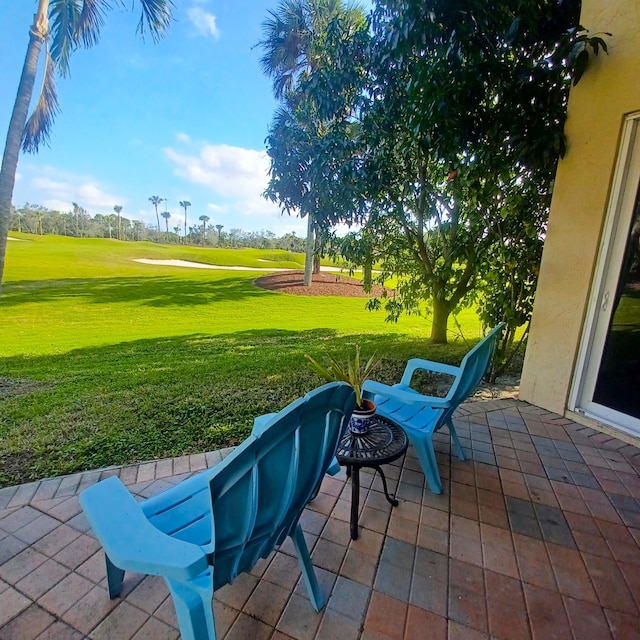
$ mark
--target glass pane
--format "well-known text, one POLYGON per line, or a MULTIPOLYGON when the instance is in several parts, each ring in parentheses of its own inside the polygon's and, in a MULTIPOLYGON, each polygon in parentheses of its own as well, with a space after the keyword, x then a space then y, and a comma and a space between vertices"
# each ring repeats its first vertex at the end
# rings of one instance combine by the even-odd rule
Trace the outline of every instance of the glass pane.
POLYGON ((613 310, 593 397, 595 402, 636 418, 640 418, 640 187, 637 194, 618 284, 613 303, 613 310))

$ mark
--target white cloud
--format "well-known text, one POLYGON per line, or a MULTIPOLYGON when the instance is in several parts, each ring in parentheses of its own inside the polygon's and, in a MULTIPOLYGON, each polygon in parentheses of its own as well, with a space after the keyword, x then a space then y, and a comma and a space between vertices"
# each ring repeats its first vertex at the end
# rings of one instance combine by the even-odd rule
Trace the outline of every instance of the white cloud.
POLYGON ((280 215, 280 210, 278 205, 265 199, 261 196, 243 200, 238 203, 241 210, 241 215, 248 217, 271 217, 275 215, 280 215))
POLYGON ((123 204, 125 200, 103 190, 93 182, 89 182, 86 177, 66 175, 49 177, 45 176, 36 177, 31 180, 31 187, 40 192, 39 197, 45 206, 59 210, 71 210, 73 201, 77 203, 91 212, 97 210, 111 210, 114 204, 123 204))
POLYGON ((220 32, 217 26, 216 16, 199 7, 191 7, 187 12, 188 18, 200 34, 206 36, 211 36, 217 40, 220 36, 220 32))
POLYGON ((293 231, 300 235, 306 234, 306 221, 294 216, 281 215, 278 205, 266 200, 262 195, 268 184, 269 159, 266 151, 240 148, 227 145, 213 145, 206 143, 189 142, 185 140, 185 144, 177 148, 164 148, 165 155, 174 166, 174 174, 189 182, 205 186, 215 197, 206 205, 214 223, 224 224, 225 229, 238 228, 246 230, 270 230, 279 235, 293 231))
POLYGON ((188 134, 182 132, 178 132, 175 137, 178 142, 181 142, 188 143, 192 140, 188 134))
POLYGON ((214 145, 204 144, 197 155, 191 155, 180 152, 172 148, 164 148, 165 153, 175 166, 175 173, 191 182, 208 185, 215 193, 227 197, 245 197, 249 195, 261 195, 267 185, 268 179, 269 160, 266 151, 259 151, 223 145, 214 145))

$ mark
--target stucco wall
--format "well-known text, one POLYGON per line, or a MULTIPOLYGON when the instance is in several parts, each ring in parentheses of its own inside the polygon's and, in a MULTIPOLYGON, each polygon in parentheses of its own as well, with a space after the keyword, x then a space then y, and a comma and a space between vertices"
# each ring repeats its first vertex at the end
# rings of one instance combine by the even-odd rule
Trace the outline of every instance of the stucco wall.
POLYGON ((570 96, 566 129, 569 147, 566 157, 559 163, 552 201, 549 222, 520 390, 521 399, 562 414, 566 409, 582 332, 624 115, 640 110, 640 0, 583 0, 581 23, 593 33, 608 32, 609 55, 599 55, 570 96))

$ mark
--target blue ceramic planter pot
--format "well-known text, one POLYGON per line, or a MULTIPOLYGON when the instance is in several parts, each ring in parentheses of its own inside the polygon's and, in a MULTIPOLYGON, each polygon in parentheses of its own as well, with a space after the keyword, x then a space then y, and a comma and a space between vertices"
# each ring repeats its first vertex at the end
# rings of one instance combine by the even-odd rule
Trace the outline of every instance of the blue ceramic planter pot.
POLYGON ((371 400, 363 400, 364 409, 356 408, 353 412, 349 424, 349 428, 352 434, 357 435, 363 435, 368 433, 371 421, 375 415, 376 410, 376 406, 371 400))

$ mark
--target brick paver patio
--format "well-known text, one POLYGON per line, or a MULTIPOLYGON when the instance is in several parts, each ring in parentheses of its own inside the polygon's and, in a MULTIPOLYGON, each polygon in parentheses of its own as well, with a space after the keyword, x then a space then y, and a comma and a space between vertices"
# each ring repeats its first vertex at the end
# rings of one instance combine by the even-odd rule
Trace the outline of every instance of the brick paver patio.
MULTIPOLYGON (((441 640, 520 639, 640 639, 640 449, 514 399, 464 404, 455 423, 469 457, 466 462, 449 459, 448 436, 438 436, 439 462, 445 490, 440 496, 430 493, 410 447, 407 458, 387 467, 392 490, 396 490, 401 505, 392 509, 382 494, 379 479, 363 470, 359 540, 349 539, 350 489, 344 475, 324 480, 322 491, 304 514, 303 527, 328 604, 320 614, 311 609, 290 544, 216 594, 214 605, 218 638, 381 640, 408 638, 441 640)), ((0 490, 0 639, 33 640, 101 639, 168 640, 179 637, 171 599, 162 579, 126 574, 123 597, 110 602, 106 592, 102 554, 79 509, 78 492, 99 479, 116 473, 138 496, 148 496, 223 458, 225 451, 86 473, 0 490)))

